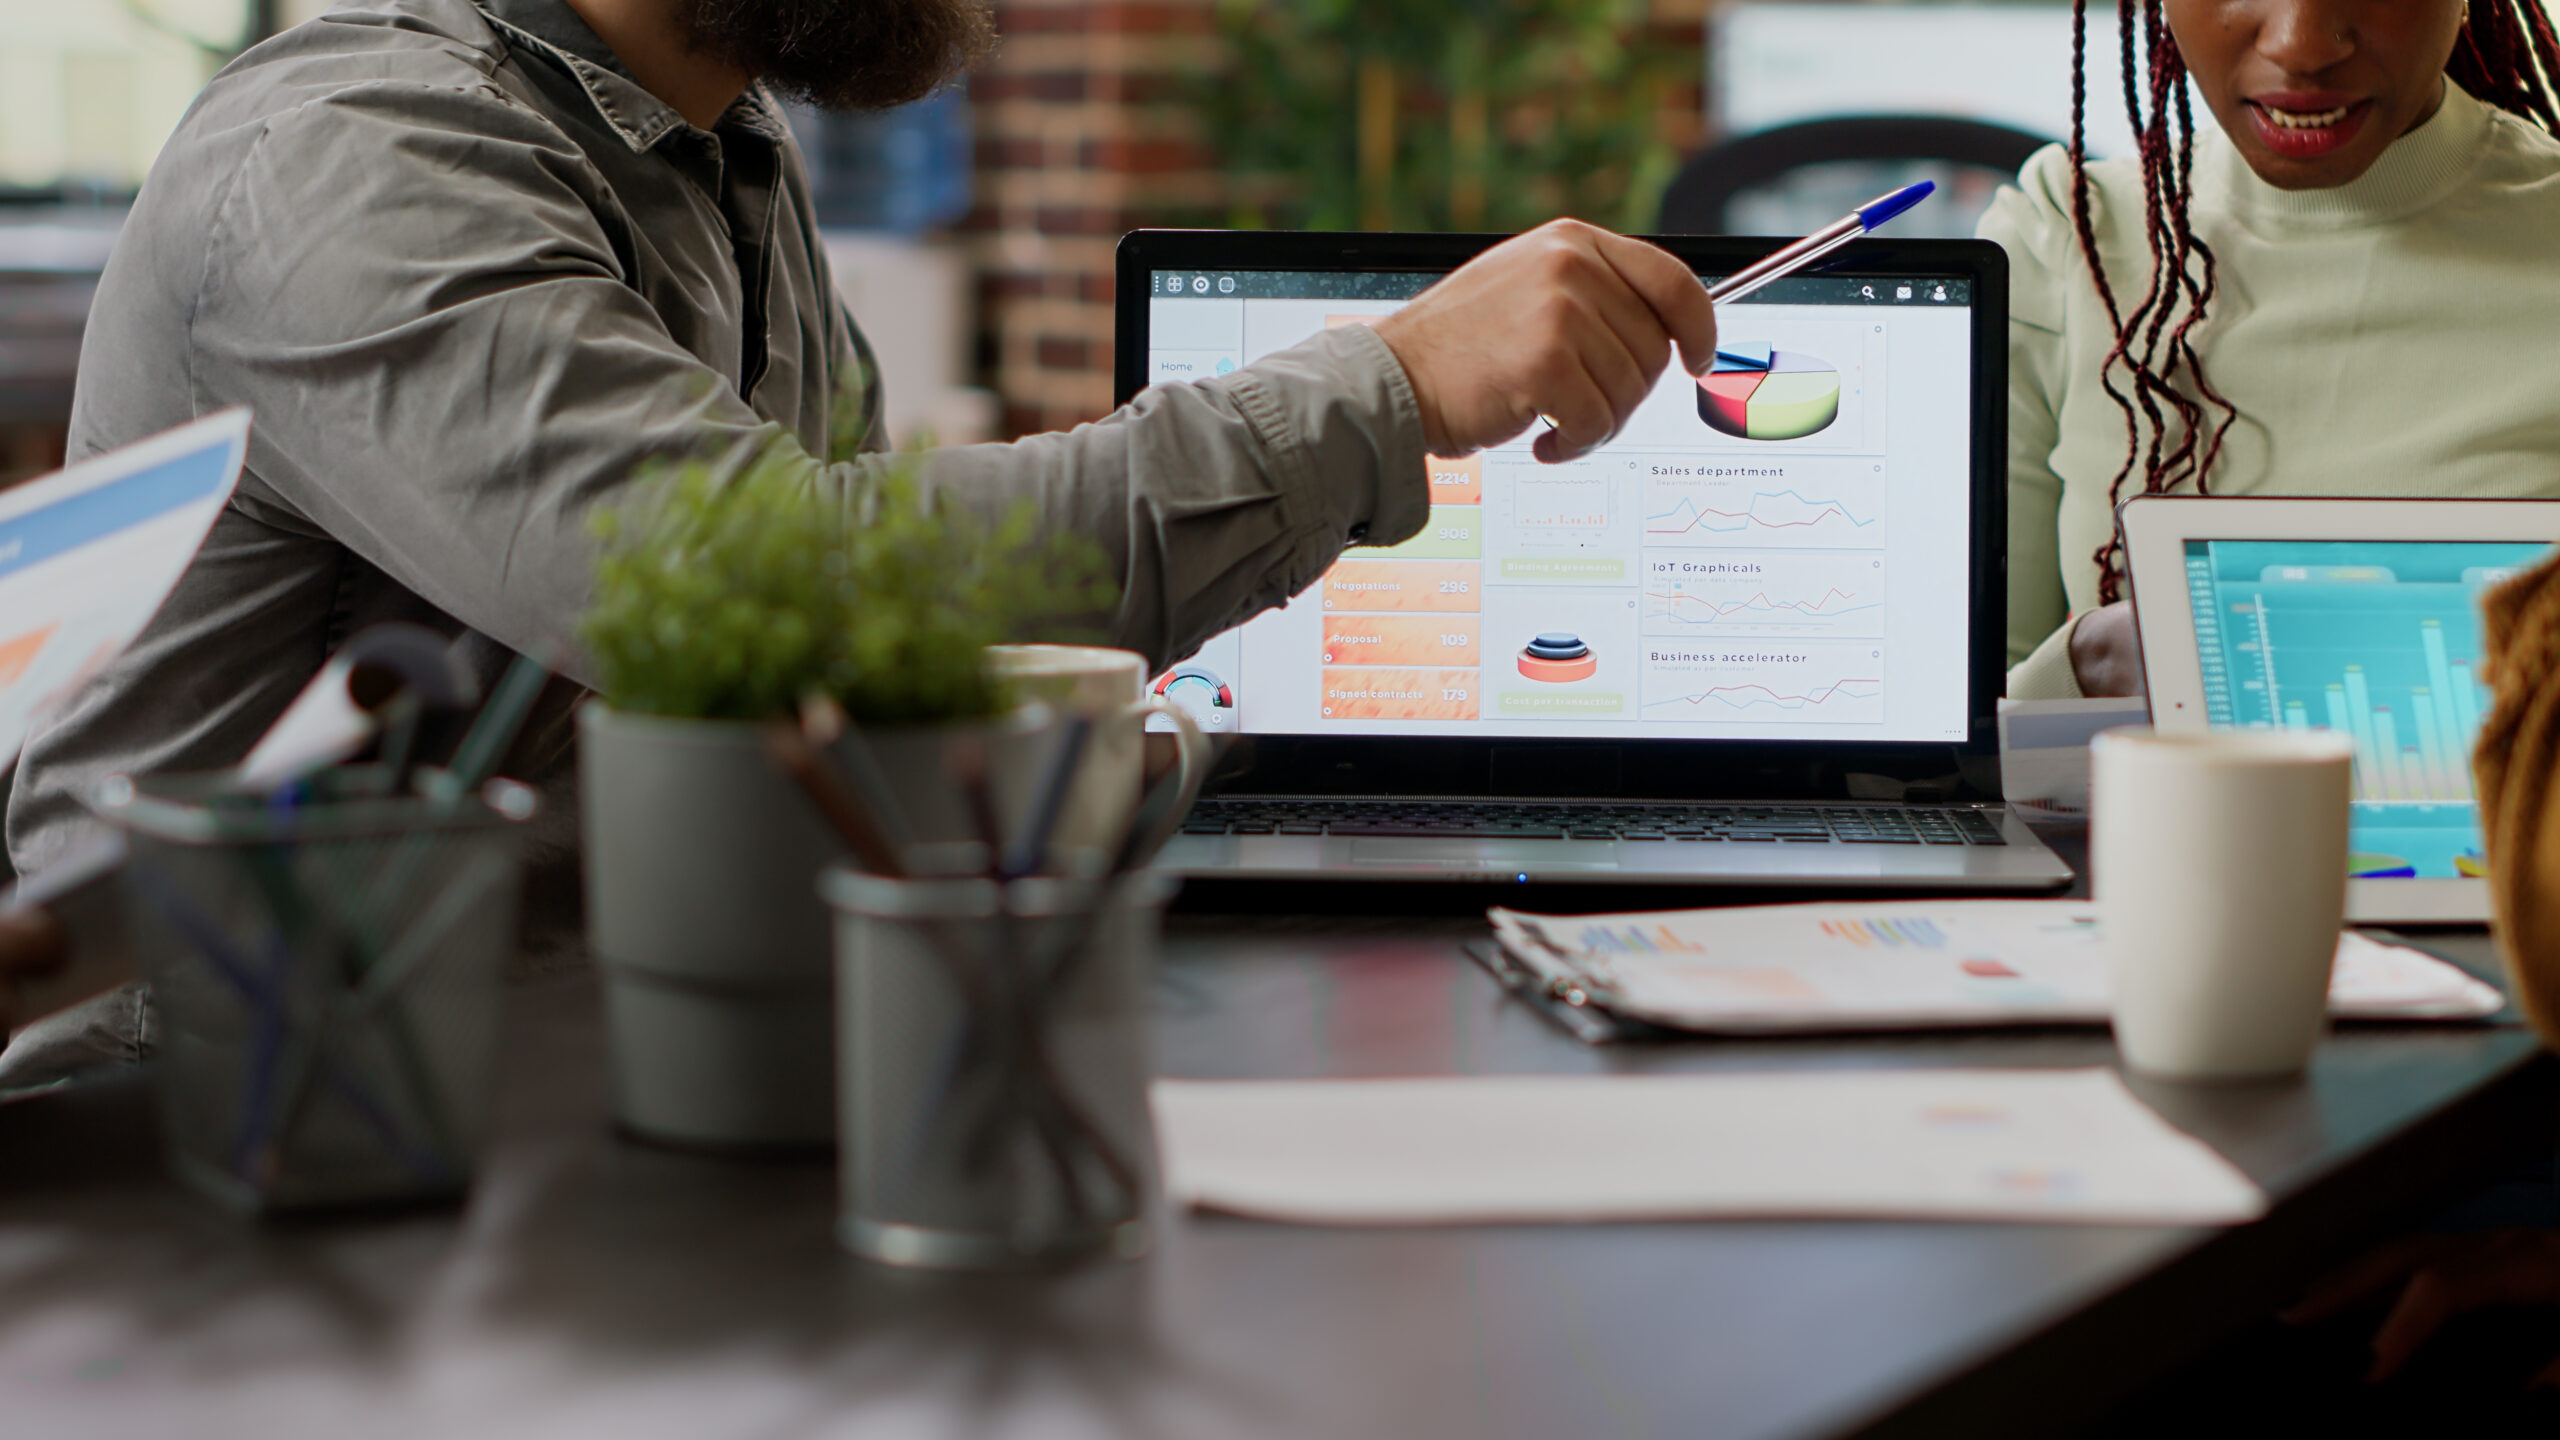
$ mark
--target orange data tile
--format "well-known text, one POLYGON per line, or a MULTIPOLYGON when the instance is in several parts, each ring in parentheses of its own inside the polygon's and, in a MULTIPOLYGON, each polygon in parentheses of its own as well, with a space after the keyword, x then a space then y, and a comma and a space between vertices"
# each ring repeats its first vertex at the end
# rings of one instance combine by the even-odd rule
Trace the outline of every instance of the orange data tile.
POLYGON ((0 688, 15 683, 31 668, 35 659, 58 627, 54 624, 48 624, 0 643, 0 688))
POLYGON ((1478 612, 1483 566, 1478 561, 1340 560, 1324 575, 1324 607, 1327 612, 1383 611, 1478 612))
POLYGON ((1454 720, 1478 719, 1478 671, 1471 669, 1414 668, 1326 668, 1322 673, 1323 693, 1322 714, 1325 719, 1454 720))
POLYGON ((1371 615, 1326 615, 1323 624, 1322 662, 1331 665, 1381 665, 1472 666, 1478 663, 1480 621, 1473 616, 1375 614, 1371 615))
POLYGON ((1426 470, 1430 503, 1434 505, 1478 505, 1482 503, 1484 457, 1480 454, 1456 460, 1426 455, 1426 470))

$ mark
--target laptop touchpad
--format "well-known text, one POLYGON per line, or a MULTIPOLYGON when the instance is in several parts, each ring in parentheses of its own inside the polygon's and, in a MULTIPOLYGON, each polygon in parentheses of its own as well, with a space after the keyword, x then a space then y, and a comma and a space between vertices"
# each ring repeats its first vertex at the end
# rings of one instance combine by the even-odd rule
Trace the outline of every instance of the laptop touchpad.
POLYGON ((1468 870, 1614 870, 1617 866, 1613 841, 1480 840, 1418 837, 1354 839, 1350 857, 1355 865, 1385 869, 1402 868, 1429 871, 1468 870))

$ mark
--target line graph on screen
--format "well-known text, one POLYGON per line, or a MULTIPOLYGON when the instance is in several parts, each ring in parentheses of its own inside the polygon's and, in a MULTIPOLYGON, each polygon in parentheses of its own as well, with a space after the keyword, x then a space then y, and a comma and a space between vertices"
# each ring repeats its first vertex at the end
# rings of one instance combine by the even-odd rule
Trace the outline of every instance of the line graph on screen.
POLYGON ((1885 685, 1881 652, 1873 643, 1815 642, 1781 639, 1647 643, 1641 709, 1646 719, 1698 721, 1788 719, 1805 722, 1872 723, 1881 718, 1885 685))
POLYGON ((1707 548, 1733 544, 1826 547, 1882 544, 1881 512, 1871 497, 1842 486, 1756 483, 1749 480, 1651 478, 1646 483, 1642 522, 1645 545, 1707 548))
POLYGON ((1643 589, 1644 633, 1660 635, 1748 634, 1882 637, 1885 599, 1884 558, 1881 551, 1721 550, 1713 553, 1651 558, 1646 562, 1643 589))

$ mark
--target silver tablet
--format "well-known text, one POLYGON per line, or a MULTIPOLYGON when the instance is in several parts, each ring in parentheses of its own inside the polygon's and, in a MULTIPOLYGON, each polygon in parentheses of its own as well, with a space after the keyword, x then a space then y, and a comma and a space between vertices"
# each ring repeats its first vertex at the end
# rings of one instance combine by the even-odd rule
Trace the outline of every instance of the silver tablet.
POLYGON ((2539 561, 2560 537, 2560 501, 2494 501, 2145 497, 2126 503, 2121 515, 2153 722, 2165 731, 2284 726, 2349 731, 2356 749, 2349 919, 2365 922, 2472 922, 2491 916, 2469 754, 2490 701, 2480 675, 2480 596, 2487 587, 2539 561))

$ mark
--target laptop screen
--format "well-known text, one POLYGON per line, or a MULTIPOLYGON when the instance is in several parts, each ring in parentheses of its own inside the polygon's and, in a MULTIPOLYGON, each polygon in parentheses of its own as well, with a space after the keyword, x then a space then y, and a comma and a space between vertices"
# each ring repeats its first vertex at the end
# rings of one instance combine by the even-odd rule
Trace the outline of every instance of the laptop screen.
MULTIPOLYGON (((1671 367, 1617 438, 1592 456, 1560 466, 1534 460, 1531 435, 1472 457, 1428 460, 1430 515, 1419 534, 1395 546, 1352 548, 1306 595, 1215 638, 1156 682, 1212 731, 1303 735, 1964 742, 1968 729, 1973 281, 1833 274, 1785 280, 1719 309, 1719 352, 1703 378, 1671 367)), ((1213 378, 1335 326, 1374 323, 1439 277, 1432 271, 1148 271, 1147 383, 1213 378)))
POLYGON ((2358 878, 2460 878, 2486 874, 2469 760, 2489 698, 2479 676, 2481 591, 2547 555, 2547 545, 2521 542, 2188 540, 2185 561, 2207 722, 2218 728, 2289 727, 2351 733, 2355 750, 2350 872, 2358 878))

